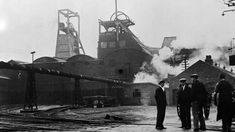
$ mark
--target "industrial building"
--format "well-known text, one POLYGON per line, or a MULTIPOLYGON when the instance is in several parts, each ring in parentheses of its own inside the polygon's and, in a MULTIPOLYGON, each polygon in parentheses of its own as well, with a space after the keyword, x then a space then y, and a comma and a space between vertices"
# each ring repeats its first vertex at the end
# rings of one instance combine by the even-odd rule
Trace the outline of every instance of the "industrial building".
MULTIPOLYGON (((99 26, 98 55, 98 59, 85 54, 80 37, 80 18, 78 14, 68 9, 63 9, 58 11, 58 24, 57 41, 55 57, 48 57, 46 56, 38 58, 31 64, 24 64, 21 62, 12 60, 7 63, 14 64, 21 64, 31 66, 37 68, 41 68, 57 70, 63 72, 96 77, 100 77, 128 82, 132 82, 136 73, 137 73, 144 62, 150 62, 154 54, 158 53, 159 48, 151 48, 143 44, 132 32, 128 27, 136 24, 124 13, 119 11, 111 16, 110 20, 106 21, 99 20, 99 26), (76 25, 69 19, 74 19, 77 21, 76 25)), ((40 74, 35 74, 37 97, 37 104, 71 104, 73 100, 74 79, 63 77, 40 74)), ((24 104, 28 74, 24 71, 18 70, 0 69, 0 74, 10 78, 1 80, 0 87, 1 92, 0 99, 0 104, 24 104)), ((91 96, 98 95, 115 97, 120 104, 124 104, 124 92, 122 86, 114 86, 113 84, 95 81, 85 80, 80 80, 81 94, 83 96, 91 96)), ((165 39, 163 45, 169 45, 171 37, 165 39)))
POLYGON ((235 74, 224 67, 222 68, 217 65, 215 61, 214 63, 212 57, 213 56, 207 55, 205 61, 200 60, 193 64, 184 71, 179 74, 176 76, 169 79, 170 88, 169 91, 169 104, 172 105, 176 105, 177 101, 176 95, 177 97, 177 92, 179 84, 179 79, 184 78, 186 78, 187 82, 190 83, 191 83, 190 76, 195 73, 199 75, 199 80, 204 83, 208 93, 213 93, 216 84, 219 80, 219 76, 221 73, 225 74, 227 80, 234 86, 235 84, 235 74))
MULTIPOLYGON (((18 64, 39 68, 50 69, 56 70, 67 73, 112 79, 126 82, 130 84, 123 86, 101 81, 83 80, 79 80, 79 85, 81 89, 79 95, 82 97, 97 96, 107 96, 115 98, 120 105, 155 105, 155 101, 153 97, 156 85, 149 83, 132 84, 135 74, 139 72, 143 63, 150 63, 155 53, 158 54, 159 50, 165 46, 172 48, 171 44, 177 37, 165 37, 162 44, 162 47, 158 48, 149 47, 143 44, 133 33, 128 27, 135 25, 135 24, 125 13, 120 11, 113 13, 108 21, 99 20, 99 32, 97 52, 97 58, 86 55, 80 37, 80 18, 78 14, 68 9, 63 9, 58 11, 58 26, 57 39, 54 58, 46 56, 38 58, 29 64, 13 60, 7 62, 13 65, 18 64), (71 19, 78 21, 74 24, 71 19)), ((63 77, 36 73, 35 78, 36 96, 38 104, 70 104, 74 103, 74 87, 77 81, 73 78, 63 77)), ((200 60, 178 75, 176 76, 171 76, 167 79, 170 85, 168 90, 166 88, 168 105, 176 105, 176 93, 179 82, 177 81, 182 77, 186 77, 188 82, 191 74, 195 73, 199 74, 200 78, 206 86, 209 92, 213 91, 216 82, 220 73, 224 73, 228 76, 229 80, 234 80, 234 74, 218 67, 214 66, 210 55, 206 57, 206 62, 200 60)), ((0 69, 0 75, 7 77, 7 79, 0 79, 0 104, 23 104, 25 101, 25 95, 27 91, 27 79, 29 76, 27 72, 19 70, 0 69)), ((175 58, 169 61, 176 62, 175 58)))

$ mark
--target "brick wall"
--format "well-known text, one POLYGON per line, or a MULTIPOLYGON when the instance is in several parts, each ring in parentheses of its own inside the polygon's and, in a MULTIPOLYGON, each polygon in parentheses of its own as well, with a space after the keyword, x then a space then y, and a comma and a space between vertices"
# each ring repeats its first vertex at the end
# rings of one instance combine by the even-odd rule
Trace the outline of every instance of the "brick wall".
POLYGON ((154 105, 156 104, 154 96, 155 92, 155 90, 157 87, 156 85, 149 83, 139 83, 135 84, 131 84, 130 87, 124 89, 124 97, 126 101, 125 100, 124 105, 154 105), (138 93, 139 91, 139 94, 136 94, 136 92, 138 93), (135 95, 140 95, 138 96, 135 95))

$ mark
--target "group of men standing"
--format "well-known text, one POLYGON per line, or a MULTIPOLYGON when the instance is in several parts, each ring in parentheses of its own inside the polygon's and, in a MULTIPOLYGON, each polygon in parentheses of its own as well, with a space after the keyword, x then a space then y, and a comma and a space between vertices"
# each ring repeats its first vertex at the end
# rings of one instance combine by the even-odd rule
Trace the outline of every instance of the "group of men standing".
MULTIPOLYGON (((185 129, 186 130, 191 129, 191 108, 192 106, 193 122, 193 129, 194 131, 198 131, 200 130, 205 131, 206 129, 205 119, 203 115, 203 110, 206 105, 207 101, 207 91, 203 83, 198 80, 198 75, 196 74, 192 74, 191 77, 191 88, 189 85, 186 81, 186 78, 182 78, 179 80, 180 82, 178 89, 178 91, 177 102, 179 106, 179 113, 182 124, 181 128, 185 129)), ((215 103, 218 107, 217 106, 218 109, 217 120, 222 119, 222 127, 224 132, 229 132, 231 131, 231 127, 232 115, 233 115, 231 105, 232 107, 232 94, 233 88, 231 84, 227 81, 225 79, 225 75, 221 73, 220 77, 220 81, 216 84, 215 91, 215 96, 216 100, 215 103)), ((166 129, 163 125, 165 114, 167 102, 166 99, 166 94, 164 89, 164 85, 165 81, 160 81, 159 84, 159 88, 156 89, 155 96, 156 101, 157 105, 157 118, 156 129, 160 130, 165 129, 166 129)))
POLYGON ((193 74, 192 76, 191 74, 191 80, 192 84, 191 85, 191 89, 188 85, 185 78, 180 79, 180 84, 178 90, 178 101, 180 114, 181 123, 182 121, 182 125, 181 127, 185 129, 191 129, 191 116, 190 111, 191 105, 192 107, 193 121, 194 131, 197 131, 202 130, 202 131, 206 130, 206 126, 205 121, 203 114, 203 109, 207 102, 207 92, 205 87, 203 83, 198 80, 198 76, 197 74, 193 74))

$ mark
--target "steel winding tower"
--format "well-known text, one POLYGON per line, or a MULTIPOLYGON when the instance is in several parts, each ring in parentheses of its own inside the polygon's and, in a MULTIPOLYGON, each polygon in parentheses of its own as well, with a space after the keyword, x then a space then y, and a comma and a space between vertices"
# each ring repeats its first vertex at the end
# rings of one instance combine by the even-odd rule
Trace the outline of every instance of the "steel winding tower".
POLYGON ((78 14, 68 9, 60 9, 62 10, 58 10, 58 26, 57 39, 56 48, 55 57, 65 59, 69 58, 75 55, 84 54, 85 54, 80 38, 80 18, 78 14), (75 23, 76 25, 74 26, 73 24, 75 23))

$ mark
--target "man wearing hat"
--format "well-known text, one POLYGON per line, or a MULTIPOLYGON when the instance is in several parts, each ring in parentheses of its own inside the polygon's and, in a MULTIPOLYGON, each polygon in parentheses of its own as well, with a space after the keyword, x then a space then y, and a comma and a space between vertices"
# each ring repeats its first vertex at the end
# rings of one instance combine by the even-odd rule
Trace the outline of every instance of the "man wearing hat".
POLYGON ((192 83, 192 89, 191 87, 192 93, 192 107, 193 119, 194 131, 197 131, 202 130, 202 131, 206 130, 205 120, 203 116, 203 108, 205 104, 207 101, 207 92, 203 83, 198 80, 198 76, 197 74, 193 74, 191 75, 192 83), (199 125, 199 121, 200 123, 200 128, 199 125))
POLYGON ((166 98, 166 93, 164 87, 165 81, 163 80, 159 82, 159 85, 155 92, 155 97, 157 105, 157 114, 156 129, 160 130, 165 129, 166 129, 163 125, 164 120, 165 116, 166 107, 167 103, 166 98))
POLYGON ((222 126, 223 132, 231 132, 231 126, 233 114, 231 113, 234 111, 231 106, 233 105, 232 102, 232 97, 233 87, 226 79, 225 81, 225 76, 226 75, 222 74, 220 76, 220 81, 216 84, 215 93, 215 105, 217 105, 217 121, 221 119, 222 119, 222 126))
POLYGON ((191 117, 190 113, 191 101, 191 89, 186 82, 186 78, 182 78, 178 81, 180 81, 180 84, 178 90, 178 95, 177 102, 179 106, 180 116, 180 117, 182 124, 181 128, 186 129, 191 129, 191 117))

